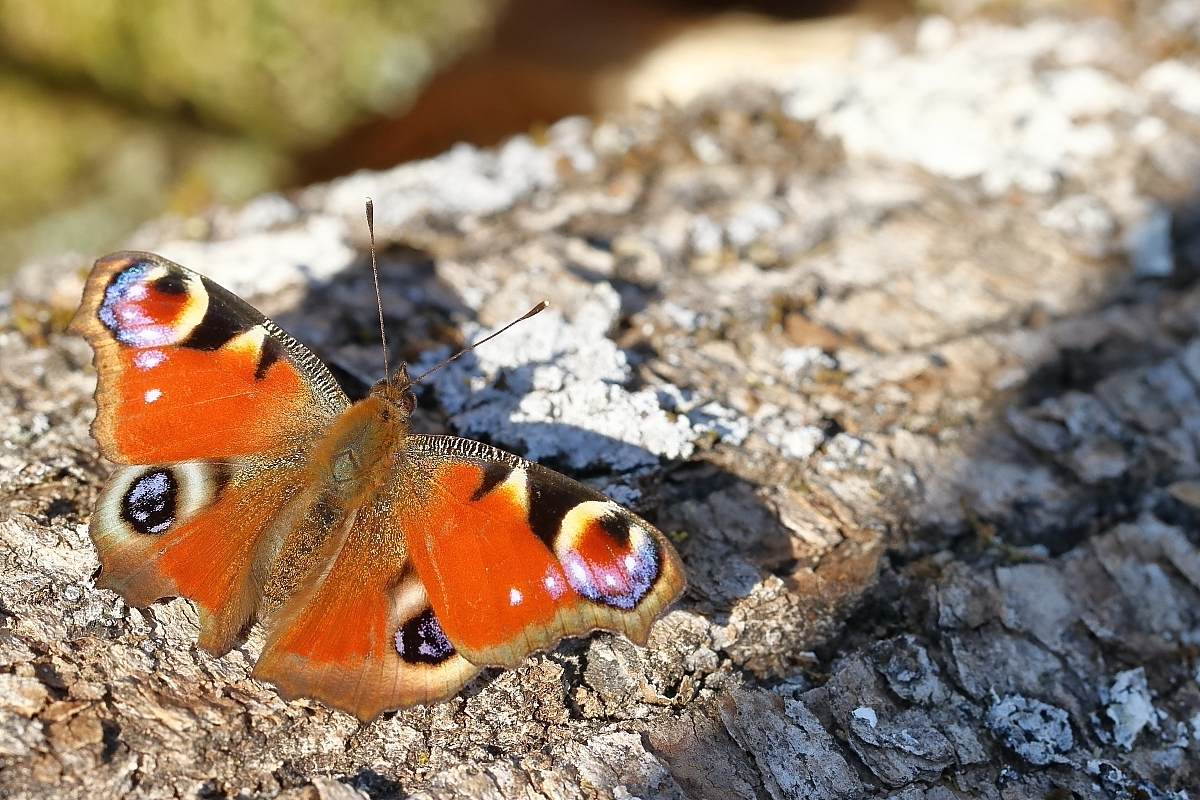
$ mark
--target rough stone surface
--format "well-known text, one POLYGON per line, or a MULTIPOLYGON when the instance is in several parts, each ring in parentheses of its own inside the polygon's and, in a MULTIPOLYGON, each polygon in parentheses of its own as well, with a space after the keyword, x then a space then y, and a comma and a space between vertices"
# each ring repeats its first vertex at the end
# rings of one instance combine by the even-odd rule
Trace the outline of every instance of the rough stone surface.
POLYGON ((678 543, 691 588, 641 648, 606 634, 571 641, 511 672, 489 671, 450 702, 387 715, 365 726, 312 700, 287 701, 248 677, 261 634, 219 660, 195 648, 196 611, 182 599, 133 610, 93 584, 96 562, 84 524, 107 471, 87 433, 94 380, 87 345, 60 332, 81 287, 78 259, 30 265, 1 297, 0 338, 0 787, 11 797, 564 798, 1180 798, 1200 783, 1200 216, 1191 195, 1200 138, 1197 6, 1139 6, 1125 27, 1099 20, 960 24, 936 17, 865 41, 852 60, 789 70, 686 107, 602 122, 562 121, 540 143, 519 139, 495 151, 468 151, 217 212, 200 227, 166 219, 141 230, 135 244, 173 254, 228 281, 329 362, 351 393, 362 394, 381 369, 359 197, 372 195, 378 211, 382 292, 393 355, 423 366, 549 297, 555 307, 428 381, 414 423, 420 430, 464 432, 546 460, 644 512, 678 543))

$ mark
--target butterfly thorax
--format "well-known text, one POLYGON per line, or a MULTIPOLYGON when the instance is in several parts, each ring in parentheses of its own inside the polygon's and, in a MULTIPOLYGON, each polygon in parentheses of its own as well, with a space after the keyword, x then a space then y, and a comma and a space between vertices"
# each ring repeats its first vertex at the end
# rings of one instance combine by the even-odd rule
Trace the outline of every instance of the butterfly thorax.
POLYGON ((377 488, 386 485, 388 476, 395 471, 394 458, 404 450, 404 441, 408 434, 409 411, 381 392, 374 391, 335 419, 314 449, 312 463, 319 472, 319 479, 329 491, 346 499, 363 498, 377 488))

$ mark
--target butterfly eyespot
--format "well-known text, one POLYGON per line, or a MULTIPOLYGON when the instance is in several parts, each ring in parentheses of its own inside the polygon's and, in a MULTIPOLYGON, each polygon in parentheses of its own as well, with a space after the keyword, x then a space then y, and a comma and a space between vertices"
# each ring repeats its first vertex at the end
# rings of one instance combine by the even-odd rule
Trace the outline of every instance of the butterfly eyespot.
POLYGON ((164 465, 128 467, 117 472, 97 505, 97 525, 106 530, 120 531, 126 536, 159 536, 174 529, 214 502, 228 484, 229 474, 226 465, 211 462, 193 461, 164 465))
POLYGON ((200 280, 194 280, 151 261, 136 260, 112 276, 108 282, 96 313, 97 317, 120 343, 137 348, 160 347, 181 342, 191 336, 204 318, 209 307, 209 297, 200 280))
POLYGON ((131 483, 120 499, 121 516, 128 526, 139 533, 149 535, 159 535, 174 525, 177 513, 179 485, 171 469, 159 468, 145 473, 131 483))
POLYGON ((614 503, 599 501, 588 501, 578 505, 567 513, 563 519, 554 549, 563 567, 567 581, 576 592, 591 601, 623 610, 633 609, 651 590, 661 571, 659 550, 651 534, 630 515, 614 503))
POLYGON ((455 649, 446 637, 431 609, 425 608, 424 610, 401 625, 394 635, 394 644, 396 651, 405 662, 420 664, 436 665, 444 662, 455 655, 455 649))

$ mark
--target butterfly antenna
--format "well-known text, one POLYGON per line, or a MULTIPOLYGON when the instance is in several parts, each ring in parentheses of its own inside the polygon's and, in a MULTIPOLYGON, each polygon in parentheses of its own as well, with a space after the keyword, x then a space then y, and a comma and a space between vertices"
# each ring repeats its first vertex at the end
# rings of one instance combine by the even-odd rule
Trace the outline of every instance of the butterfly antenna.
POLYGON ((375 242, 373 223, 373 200, 368 197, 365 201, 365 212, 370 238, 371 267, 377 301, 378 315, 382 349, 384 372, 385 379, 390 375, 388 363, 388 350, 386 342, 386 335, 384 321, 384 312, 382 303, 376 257, 375 242))
POLYGON ((517 324, 534 316, 549 307, 549 301, 543 300, 522 316, 512 321, 483 339, 463 349, 426 371, 416 378, 408 381, 406 388, 416 384, 432 373, 442 368, 462 356, 503 333, 517 324))

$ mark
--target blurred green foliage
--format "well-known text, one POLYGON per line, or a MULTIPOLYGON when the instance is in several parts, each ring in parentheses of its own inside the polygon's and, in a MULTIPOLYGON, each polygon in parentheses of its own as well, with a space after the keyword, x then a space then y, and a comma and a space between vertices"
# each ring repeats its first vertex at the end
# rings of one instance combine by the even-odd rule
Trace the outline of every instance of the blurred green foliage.
POLYGON ((94 253, 115 245, 137 222, 167 209, 190 214, 213 202, 235 203, 288 182, 293 155, 324 144, 369 114, 401 112, 432 73, 487 32, 502 0, 0 0, 0 275, 32 257, 66 249, 94 253))

